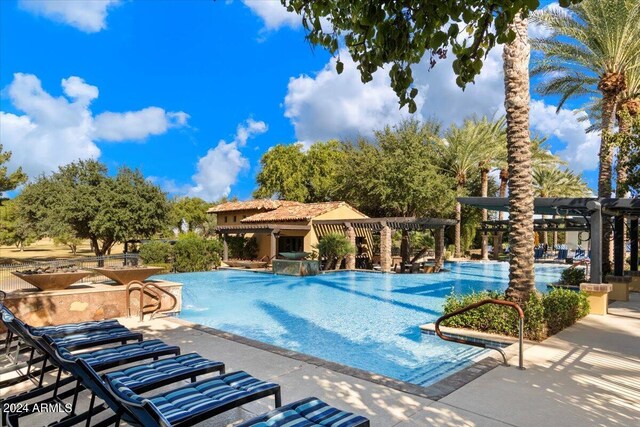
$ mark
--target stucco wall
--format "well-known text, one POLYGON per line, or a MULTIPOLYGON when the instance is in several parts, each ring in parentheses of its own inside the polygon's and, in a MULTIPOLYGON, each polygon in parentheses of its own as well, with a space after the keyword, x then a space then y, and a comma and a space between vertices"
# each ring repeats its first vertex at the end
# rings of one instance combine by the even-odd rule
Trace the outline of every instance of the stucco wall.
POLYGON ((236 211, 231 211, 218 213, 213 215, 217 215, 217 225, 223 226, 226 225, 241 225, 241 220, 255 214, 265 212, 261 210, 238 210, 236 211), (226 221, 224 220, 226 216, 226 221))
MULTIPOLYGON (((363 218, 367 218, 367 216, 355 210, 348 206, 344 205, 314 218, 312 222, 318 220, 343 220, 363 218)), ((305 251, 310 251, 318 242, 318 238, 316 233, 312 226, 312 228, 305 238, 305 251)))

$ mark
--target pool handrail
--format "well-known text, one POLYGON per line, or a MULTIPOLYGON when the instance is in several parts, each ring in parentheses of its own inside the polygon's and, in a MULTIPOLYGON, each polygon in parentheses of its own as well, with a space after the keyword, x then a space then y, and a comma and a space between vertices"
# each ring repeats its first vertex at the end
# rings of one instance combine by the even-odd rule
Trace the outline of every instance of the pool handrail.
POLYGON ((506 354, 501 348, 490 345, 484 342, 479 342, 466 339, 449 336, 444 335, 440 329, 440 323, 445 320, 460 314, 487 304, 491 304, 502 305, 510 307, 517 311, 519 318, 519 334, 518 338, 519 344, 519 369, 524 370, 523 359, 523 339, 524 317, 524 313, 522 309, 517 303, 510 301, 494 299, 485 299, 480 301, 446 314, 437 319, 435 323, 435 331, 438 337, 446 341, 455 342, 498 351, 502 356, 504 361, 504 365, 508 366, 506 354))

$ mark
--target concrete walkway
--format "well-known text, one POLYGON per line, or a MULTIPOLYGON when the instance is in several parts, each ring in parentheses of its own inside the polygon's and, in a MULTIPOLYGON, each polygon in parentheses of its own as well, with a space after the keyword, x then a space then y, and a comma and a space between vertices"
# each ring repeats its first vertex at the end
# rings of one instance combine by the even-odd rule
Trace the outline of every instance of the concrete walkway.
MULTIPOLYGON (((373 426, 580 426, 640 426, 640 294, 635 293, 631 302, 611 304, 609 316, 589 316, 578 324, 543 342, 528 349, 525 354, 526 371, 499 366, 438 401, 431 400, 331 370, 327 367, 277 354, 189 327, 172 319, 158 319, 141 323, 133 319, 120 319, 125 325, 143 332, 147 338, 159 338, 168 343, 178 345, 186 352, 195 351, 206 357, 226 362, 228 372, 241 369, 259 378, 276 382, 282 386, 283 404, 308 396, 316 396, 340 408, 370 417, 373 426)), ((210 426, 232 426, 255 415, 273 408, 273 400, 266 398, 214 418, 202 424, 210 426)), ((29 425, 40 420, 36 417, 28 417, 29 425)))

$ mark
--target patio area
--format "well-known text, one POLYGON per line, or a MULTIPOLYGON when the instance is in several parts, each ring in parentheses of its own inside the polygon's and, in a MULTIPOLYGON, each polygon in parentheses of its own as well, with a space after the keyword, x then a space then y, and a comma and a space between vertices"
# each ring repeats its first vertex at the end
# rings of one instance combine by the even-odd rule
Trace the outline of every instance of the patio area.
MULTIPOLYGON (((276 382, 283 387, 283 404, 312 395, 333 405, 368 417, 374 426, 538 426, 552 420, 554 426, 630 426, 640 424, 640 356, 637 351, 640 334, 640 294, 634 292, 629 302, 617 302, 610 305, 608 316, 590 316, 542 343, 528 348, 525 353, 526 371, 499 366, 437 401, 416 395, 417 389, 391 387, 338 372, 330 362, 321 363, 310 357, 305 360, 289 357, 283 352, 276 353, 256 346, 248 340, 224 338, 224 333, 211 333, 201 327, 194 328, 180 320, 171 318, 157 319, 140 323, 133 319, 120 319, 123 324, 144 334, 147 339, 158 338, 181 347, 184 353, 195 351, 206 357, 227 362, 228 371, 242 369, 260 378, 276 382)), ((202 425, 231 426, 269 409, 272 401, 265 399, 213 418, 202 425)))

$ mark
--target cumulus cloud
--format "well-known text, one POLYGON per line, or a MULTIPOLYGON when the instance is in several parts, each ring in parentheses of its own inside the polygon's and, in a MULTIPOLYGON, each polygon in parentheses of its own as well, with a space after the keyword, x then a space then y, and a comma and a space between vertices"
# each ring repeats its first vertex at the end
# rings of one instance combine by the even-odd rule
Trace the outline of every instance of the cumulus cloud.
POLYGON ((283 27, 298 28, 302 26, 301 19, 296 13, 290 12, 281 4, 280 0, 243 0, 244 4, 263 20, 265 30, 277 30, 283 27))
POLYGON ((16 73, 6 92, 13 106, 25 114, 17 114, 0 111, 0 139, 5 149, 14 153, 8 165, 10 171, 21 165, 26 173, 32 177, 48 173, 60 166, 81 159, 98 158, 101 152, 95 140, 114 141, 141 139, 166 132, 171 127, 185 125, 188 115, 182 112, 168 113, 157 107, 151 107, 135 112, 113 113, 107 112, 94 117, 89 107, 92 101, 98 97, 99 91, 97 87, 86 83, 81 77, 73 76, 62 80, 61 85, 65 96, 54 97, 43 89, 40 81, 35 75, 16 73), (140 124, 141 129, 132 129, 135 124, 140 124))
POLYGON ((98 32, 106 28, 106 19, 108 14, 108 10, 120 3, 120 0, 20 0, 19 4, 21 8, 37 15, 41 15, 54 21, 66 24, 88 33, 93 33, 98 32))
MULTIPOLYGON (((209 149, 206 155, 199 159, 196 172, 193 176, 194 185, 188 189, 187 194, 194 197, 198 197, 212 201, 229 195, 231 191, 231 186, 236 183, 239 173, 249 168, 249 161, 238 149, 246 145, 248 139, 266 132, 268 128, 265 122, 249 119, 238 126, 234 140, 230 142, 221 139, 216 147, 209 149)), ((173 189, 181 194, 184 188, 173 183, 173 189)))
POLYGON ((556 106, 546 104, 540 100, 532 100, 530 114, 531 128, 543 135, 556 136, 566 147, 555 153, 568 162, 571 169, 578 170, 595 170, 598 166, 598 154, 600 143, 600 137, 598 133, 586 133, 586 129, 592 124, 588 121, 578 122, 579 116, 587 116, 584 111, 579 110, 561 109, 556 115, 556 106))
MULTIPOLYGON (((371 136, 373 131, 387 124, 391 125, 411 116, 405 107, 400 111, 395 93, 390 87, 390 80, 384 70, 375 74, 373 80, 365 85, 361 82, 359 72, 348 54, 343 52, 344 71, 339 76, 335 70, 336 59, 332 58, 324 68, 314 76, 302 75, 289 81, 287 94, 285 98, 285 116, 290 119, 295 129, 296 137, 305 145, 311 143, 332 138, 352 138, 358 135, 371 136)), ((423 104, 423 96, 419 94, 416 100, 419 110, 423 104)))

